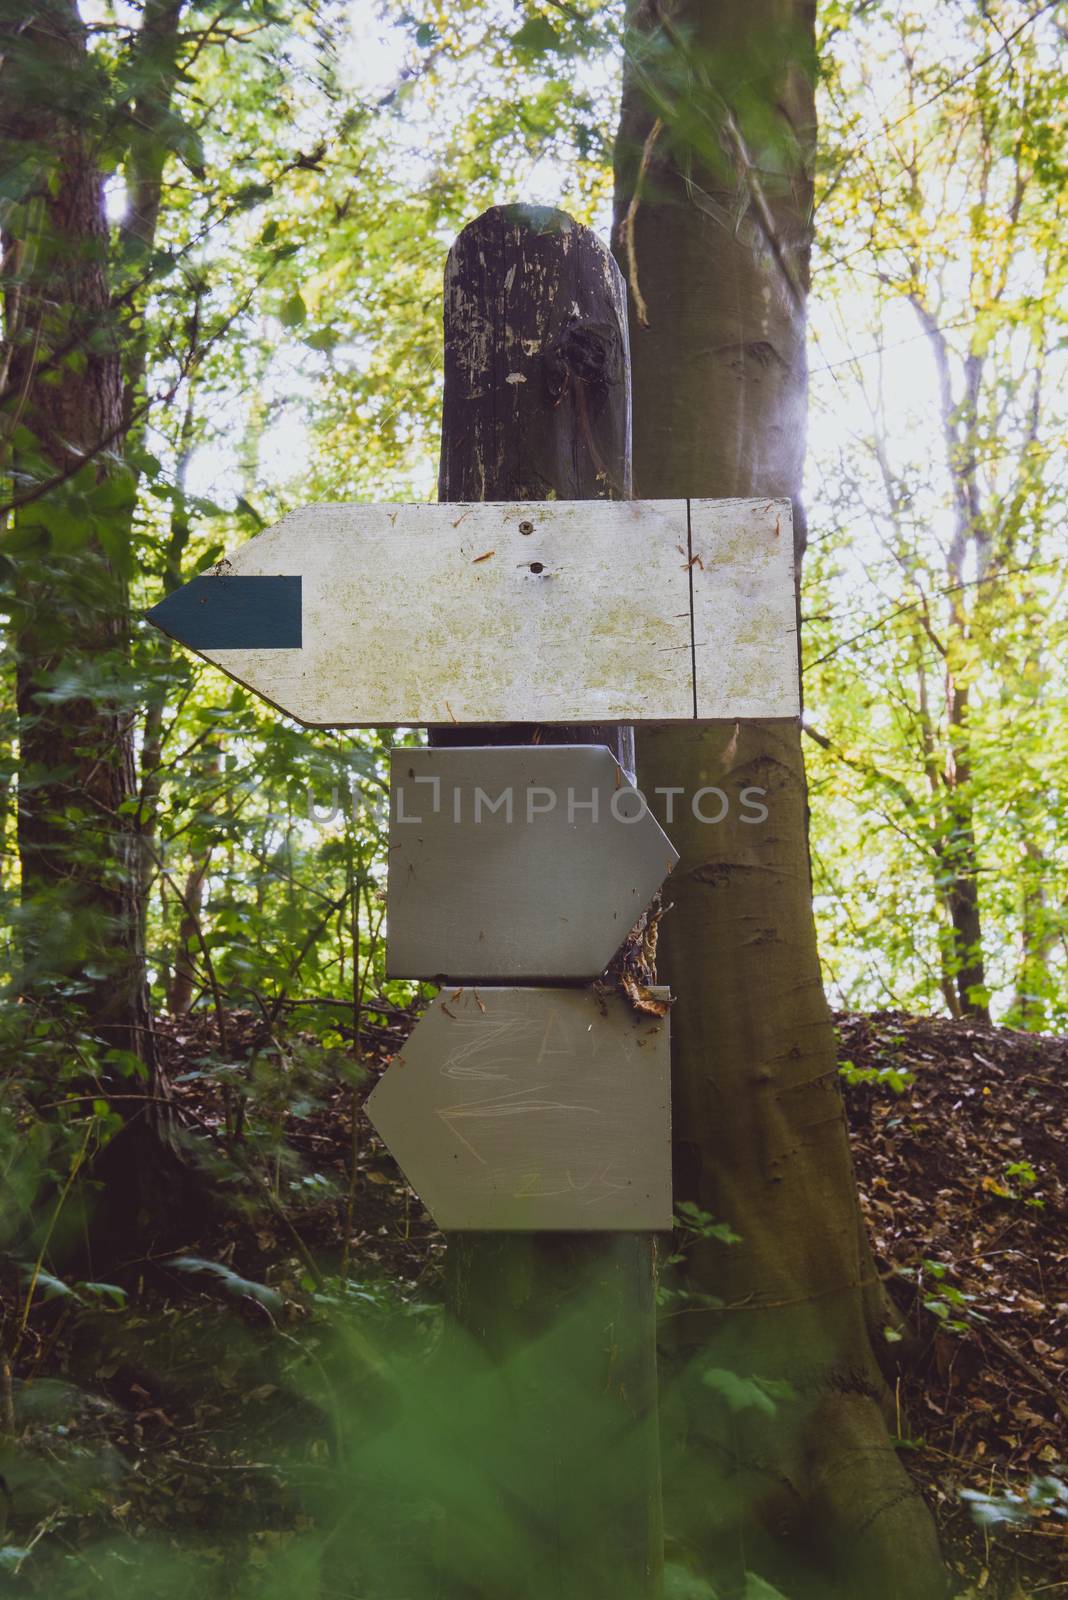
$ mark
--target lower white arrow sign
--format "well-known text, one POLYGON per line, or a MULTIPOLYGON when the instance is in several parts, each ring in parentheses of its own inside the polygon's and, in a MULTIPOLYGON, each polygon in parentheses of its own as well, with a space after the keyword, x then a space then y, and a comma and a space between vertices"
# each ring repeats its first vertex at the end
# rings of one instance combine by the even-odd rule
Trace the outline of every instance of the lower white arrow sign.
MULTIPOLYGON (((669 1229, 672 1217, 670 1164, 669 1031, 667 1018, 638 1013, 624 998, 590 989, 472 988, 440 993, 367 1102, 368 1116, 440 1227, 446 1230, 544 1231, 636 1231, 669 1229)), ((666 989, 650 991, 666 1001, 666 989)))

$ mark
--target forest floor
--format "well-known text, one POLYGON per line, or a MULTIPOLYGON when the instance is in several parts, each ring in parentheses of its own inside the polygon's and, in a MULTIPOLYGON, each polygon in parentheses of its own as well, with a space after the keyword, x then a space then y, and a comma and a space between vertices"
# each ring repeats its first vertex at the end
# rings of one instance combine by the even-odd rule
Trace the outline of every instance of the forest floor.
POLYGON ((898 1434, 906 1462, 935 1512, 944 1544, 969 1593, 1003 1596, 1068 1595, 1068 1147, 1068 1040, 972 1024, 883 1013, 836 1017, 855 1166, 879 1268, 922 1346, 900 1377, 898 1434))
MULTIPOLYGON (((166 1065, 194 1140, 214 1153, 216 1179, 232 1186, 234 1202, 211 1228, 176 1221, 166 1252, 116 1271, 115 1290, 73 1277, 41 1279, 22 1322, 12 1376, 0 1388, 0 1592, 78 1600, 84 1595, 176 1597, 421 1594, 435 1535, 414 1465, 371 1453, 353 1466, 345 1435, 397 1403, 386 1370, 398 1353, 425 1348, 439 1314, 443 1243, 357 1108, 411 1024, 384 1011, 363 1037, 370 1078, 357 1088, 334 1069, 346 1050, 327 1051, 308 1033, 267 1041, 254 1013, 229 1013, 223 1049, 211 1016, 160 1023, 166 1065), (418 1531, 398 1543, 398 1512, 407 1500, 418 1531), (356 1501, 363 1510, 358 1541, 344 1535, 356 1501)), ((896 1392, 898 1448, 936 1515, 961 1596, 1011 1600, 1068 1592, 1068 1041, 964 1023, 883 1013, 837 1016, 841 1067, 861 1196, 881 1272, 905 1322, 896 1392)), ((5 1308, 28 1304, 12 1267, 0 1285, 5 1308)))

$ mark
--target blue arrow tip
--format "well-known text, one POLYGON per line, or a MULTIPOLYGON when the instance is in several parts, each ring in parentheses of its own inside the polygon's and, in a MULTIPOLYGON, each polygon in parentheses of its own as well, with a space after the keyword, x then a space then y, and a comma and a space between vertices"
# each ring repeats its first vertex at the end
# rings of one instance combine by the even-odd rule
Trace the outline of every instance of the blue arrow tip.
POLYGON ((195 650, 257 649, 298 649, 302 647, 302 581, 300 576, 244 576, 225 574, 198 576, 147 611, 148 620, 177 641, 195 650))

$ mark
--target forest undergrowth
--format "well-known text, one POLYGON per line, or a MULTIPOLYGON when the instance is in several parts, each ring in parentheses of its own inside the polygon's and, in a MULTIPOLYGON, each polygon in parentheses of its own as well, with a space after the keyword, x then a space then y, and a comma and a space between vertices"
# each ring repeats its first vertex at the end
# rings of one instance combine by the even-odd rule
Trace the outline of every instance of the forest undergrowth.
MULTIPOLYGON (((450 1471, 447 1441, 426 1422, 438 1401, 426 1376, 439 1330, 444 1244, 358 1108, 412 1024, 403 1011, 363 1019, 361 1056, 368 1075, 358 1090, 309 1031, 265 1039, 260 1015, 228 1012, 224 1051, 211 1014, 160 1022, 160 1042, 186 1138, 223 1196, 211 1225, 187 1228, 175 1217, 164 1249, 119 1264, 101 1284, 70 1242, 70 1269, 7 1260, 2 1275, 6 1359, 0 1401, 1 1513, 0 1592, 72 1599, 104 1592, 256 1597, 299 1593, 401 1600, 431 1594, 442 1507, 434 1501, 434 1474, 450 1471)), ((1068 1239, 1064 1225, 1068 1165, 1068 1040, 890 1012, 837 1015, 840 1063, 861 1197, 879 1269, 902 1320, 883 1331, 893 1366, 897 1446, 935 1513, 960 1596, 1023 1597, 1068 1593, 1068 1239)))

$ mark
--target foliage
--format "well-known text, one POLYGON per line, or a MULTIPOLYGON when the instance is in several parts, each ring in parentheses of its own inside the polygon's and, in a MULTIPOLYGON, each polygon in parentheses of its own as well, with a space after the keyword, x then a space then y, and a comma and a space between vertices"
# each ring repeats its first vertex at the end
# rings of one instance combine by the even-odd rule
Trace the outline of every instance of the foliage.
MULTIPOLYGON (((491 201, 540 199, 604 224, 620 62, 620 6, 353 6, 338 0, 84 1, 85 49, 60 90, 16 0, 0 0, 0 217, 6 337, 0 351, 0 929, 0 1248, 9 1273, 2 1348, 20 1383, 65 1327, 129 1351, 184 1318, 169 1304, 148 1331, 135 1264, 117 1283, 79 1256, 104 1192, 96 1170, 126 1126, 156 1102, 147 1054, 98 1025, 92 997, 113 981, 115 840, 136 897, 163 1065, 186 1112, 183 1152, 220 1194, 226 1226, 276 1227, 289 1263, 284 1283, 195 1242, 167 1265, 170 1287, 212 1313, 188 1338, 198 1382, 216 1361, 251 1395, 270 1387, 321 1421, 268 1457, 306 1515, 322 1483, 316 1467, 375 1407, 331 1392, 348 1361, 373 1384, 398 1347, 411 1362, 398 1430, 343 1480, 350 1500, 369 1494, 383 1526, 358 1555, 372 1579, 391 1570, 389 1496, 433 1525, 429 1484, 408 1485, 417 1404, 438 1399, 421 1366, 440 1338, 436 1294, 411 1285, 402 1294, 352 1260, 358 1199, 383 1176, 360 1146, 356 1110, 368 1061, 387 1053, 412 989, 384 979, 384 794, 394 734, 300 729, 146 627, 142 609, 298 504, 322 499, 427 497, 433 493, 441 360, 440 271, 452 236, 491 201), (104 177, 108 231, 82 262, 103 271, 108 297, 88 315, 59 300, 38 326, 18 310, 65 244, 43 217, 62 177, 61 153, 15 121, 11 107, 63 100, 104 177), (124 425, 57 469, 56 444, 26 420, 27 388, 56 393, 112 360, 121 370, 124 425), (70 765, 117 735, 129 739, 134 781, 110 814, 93 792, 72 793, 70 765), (62 828, 61 869, 47 894, 23 874, 18 809, 36 802, 62 828), (352 1140, 343 1160, 319 1161, 292 1133, 329 1113, 352 1140), (38 765, 26 758, 35 730, 68 722, 86 734, 38 765), (338 1259, 321 1260, 316 1227, 343 1241, 338 1259), (19 688, 35 652, 33 701, 19 688)), ((1055 1030, 1068 1021, 1064 565, 1065 223, 1063 18, 1049 5, 1024 15, 1008 0, 940 8, 824 0, 812 374, 814 409, 803 637, 817 906, 826 974, 843 1005, 992 1011, 1015 1028, 1055 1030)), ((940 1107, 945 1124, 974 1116, 975 1172, 953 1167, 954 1206, 1040 1245, 1058 1200, 1057 1153, 1045 1136, 984 1137, 982 1079, 997 1077, 983 1036, 961 1074, 942 1064, 966 1110, 940 1107)), ((967 1345, 999 1327, 972 1262, 941 1239, 894 1278, 925 1339, 967 1345)), ((915 1099, 924 1069, 897 1025, 840 1065, 845 1088, 887 1139, 921 1138, 932 1123, 915 1099)), ((35 1436, 34 1483, 51 1482, 48 1451, 60 1451, 72 1504, 117 1507, 114 1446, 78 1453, 85 1416, 68 1392, 35 1436)), ((179 1593, 203 1579, 200 1558, 145 1539, 135 1560, 124 1538, 93 1554, 104 1583, 179 1593)), ((324 1550, 295 1523, 231 1582, 257 1595, 310 1586, 324 1550)), ((1034 1472, 1031 1487, 967 1492, 986 1525, 1065 1517, 1062 1477, 1034 1472)), ((689 55, 677 98, 662 106, 668 144, 718 153, 724 106, 684 119, 701 60, 689 55)), ((683 1204, 668 1269, 738 1240, 729 1223, 683 1204)), ((790 1400, 755 1377, 713 1368, 702 1379, 714 1402, 767 1415, 790 1400)), ((883 1266, 904 1249, 874 1185, 868 1198, 883 1266)), ((34 1572, 31 1524, 0 1549, 6 1578, 34 1572)), ((754 152, 773 155, 771 131, 754 125, 741 69, 736 111, 754 152)), ((902 1168, 936 1216, 912 1225, 952 1233, 939 1189, 902 1168)), ((666 1320, 696 1305, 668 1274, 659 1299, 666 1320)), ((97 1592, 80 1557, 66 1564, 67 1593, 97 1592)), ((423 1470, 452 1470, 454 1456, 439 1438, 423 1470)), ((1004 1404, 1002 1439, 1035 1429, 1004 1404)), ((674 1593, 711 1593, 680 1565, 674 1593)))
POLYGON ((892 1064, 888 1065, 859 1067, 848 1059, 839 1064, 838 1071, 843 1080, 852 1088, 865 1083, 874 1087, 886 1086, 896 1095, 902 1095, 914 1079, 908 1071, 892 1064))
POLYGON ((747 1378, 727 1369, 707 1368, 702 1375, 702 1381, 718 1395, 733 1413, 754 1408, 771 1417, 775 1415, 780 1403, 797 1397, 793 1389, 785 1380, 757 1377, 747 1378))
POLYGON ((1024 1496, 1007 1490, 999 1494, 983 1494, 977 1491, 962 1491, 962 1498, 969 1504, 974 1518, 981 1526, 992 1526, 1002 1523, 1018 1524, 1026 1521, 1029 1514, 1037 1510, 1048 1512, 1053 1518, 1063 1521, 1068 1520, 1068 1486, 1060 1478, 1044 1475, 1031 1479, 1024 1496))
POLYGON ((1057 1027, 1064 1019, 1063 856, 1065 588, 1056 539, 1065 499, 1056 443, 1064 431, 1065 304, 1063 54, 1055 10, 994 3, 938 13, 906 5, 872 7, 859 29, 826 12, 834 36, 823 58, 822 149, 814 307, 812 536, 805 581, 806 693, 818 906, 827 972, 843 1003, 960 1010, 987 1004, 1016 1027, 1057 1027))
MULTIPOLYGON (((570 164, 573 189, 562 198, 582 215, 607 192, 606 143, 612 108, 611 86, 578 83, 612 39, 578 11, 554 26, 462 9, 358 15, 331 1, 305 9, 252 1, 223 9, 179 5, 181 30, 169 47, 151 48, 134 12, 101 0, 90 7, 82 113, 106 140, 114 306, 106 337, 120 341, 135 420, 114 475, 95 487, 91 471, 51 487, 51 465, 25 437, 9 462, 9 502, 36 496, 32 545, 24 518, 3 544, 27 584, 55 577, 57 556, 98 538, 131 583, 131 653, 66 660, 48 694, 107 711, 120 705, 140 717, 138 789, 117 808, 136 831, 143 856, 148 965, 156 1004, 262 1004, 277 1023, 299 997, 347 997, 381 989, 382 800, 389 736, 311 734, 286 722, 142 626, 138 610, 297 503, 318 498, 425 496, 430 488, 440 362, 440 274, 447 241, 480 204, 499 199, 535 163, 570 164), (151 240, 138 225, 136 186, 153 166, 168 174, 151 240), (154 92, 170 101, 147 129, 133 108, 154 92), (494 94, 470 93, 490 61, 494 94)), ((48 981, 68 1006, 86 973, 73 923, 52 921, 48 981)), ((5 785, 4 920, 13 932, 35 914, 19 891, 14 786, 5 785)), ((26 983, 25 940, 8 941, 5 966, 15 992, 26 983)), ((10 777, 20 720, 10 689, 3 721, 10 777)), ((29 46, 6 66, 16 91, 35 63, 29 46)), ((28 163, 18 139, 6 146, 13 184, 28 163)), ((13 675, 20 620, 12 613, 6 661, 13 675)), ((16 206, 4 222, 12 238, 22 224, 16 206)))
MULTIPOLYGON (((38 495, 49 468, 22 437, 8 498, 37 494, 33 541, 9 528, 4 549, 30 579, 96 537, 131 582, 131 654, 66 661, 47 693, 139 716, 139 788, 125 805, 143 849, 149 969, 156 1004, 263 1003, 277 1024, 298 1000, 380 989, 381 832, 372 813, 385 781, 387 737, 309 733, 286 722, 139 624, 138 609, 301 500, 429 493, 437 419, 439 272, 449 238, 480 205, 522 193, 597 215, 607 193, 619 19, 613 10, 384 10, 378 18, 327 2, 308 9, 242 3, 227 19, 189 3, 175 52, 146 49, 136 14, 97 0, 89 17, 83 112, 99 130, 108 185, 114 320, 138 415, 121 461, 99 484, 78 475, 38 495), (167 174, 152 240, 131 224, 131 192, 154 164, 167 174), (168 107, 147 131, 130 108, 174 70, 168 107), (352 791, 353 815, 318 821, 311 800, 352 791)), ((952 1004, 963 958, 948 909, 957 879, 973 876, 979 888, 987 991, 1011 1021, 1048 1026, 1060 1016, 1060 749, 1055 739, 1063 626, 1048 539, 1061 492, 1051 443, 1059 423, 1061 245, 1058 64, 1041 20, 1000 49, 994 10, 967 14, 959 32, 926 28, 908 9, 863 8, 853 23, 824 6, 822 186, 814 380, 817 407, 850 423, 814 428, 817 469, 805 601, 814 852, 824 960, 844 998, 952 1004), (952 452, 938 462, 927 448, 945 396, 924 377, 911 408, 894 397, 928 358, 934 378, 948 367, 952 452), (957 487, 981 490, 956 579, 946 566, 957 487), (864 137, 875 80, 891 108, 892 137, 864 137), (968 687, 967 725, 945 708, 948 679, 968 687)), ((74 922, 53 920, 52 979, 69 1001, 87 974, 74 922)), ((35 915, 19 898, 13 783, 6 784, 3 890, 11 934, 35 915)), ((9 232, 18 225, 26 161, 9 143, 9 232)), ((8 697, 4 770, 17 774, 17 716, 8 697)), ((19 939, 8 939, 5 966, 18 989, 19 939)))

